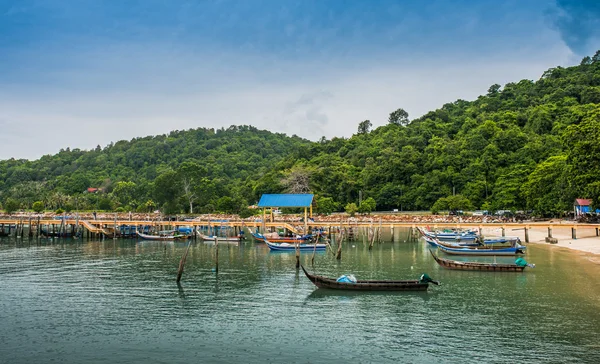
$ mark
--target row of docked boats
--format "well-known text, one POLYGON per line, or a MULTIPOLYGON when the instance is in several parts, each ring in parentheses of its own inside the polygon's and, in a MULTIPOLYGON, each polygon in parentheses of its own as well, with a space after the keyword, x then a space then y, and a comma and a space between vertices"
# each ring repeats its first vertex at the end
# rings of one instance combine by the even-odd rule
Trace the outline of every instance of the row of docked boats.
MULTIPOLYGON (((417 229, 421 234, 423 238, 431 248, 436 248, 440 251, 448 255, 475 256, 514 256, 520 254, 524 254, 526 247, 520 244, 520 239, 517 237, 507 237, 485 238, 472 231, 457 231, 433 232, 427 229, 421 227, 417 229), (471 243, 465 243, 461 238, 468 235, 474 237, 471 243)), ((514 263, 487 263, 468 261, 461 261, 444 258, 436 254, 430 249, 431 254, 436 262, 442 267, 455 270, 486 271, 521 272, 528 267, 535 267, 535 264, 529 264, 521 257, 516 258, 514 263)))
MULTIPOLYGON (((431 248, 436 248, 446 254, 470 256, 474 255, 497 256, 515 255, 524 253, 525 247, 521 245, 519 239, 507 237, 497 238, 484 238, 472 231, 432 232, 424 228, 418 228, 425 240, 431 248)), ((336 279, 309 273, 305 268, 301 266, 305 275, 313 284, 319 288, 358 291, 426 291, 431 283, 439 286, 439 282, 432 280, 427 274, 423 274, 419 280, 349 280, 346 275, 336 279)), ((522 272, 528 267, 535 267, 535 265, 527 263, 522 257, 517 257, 513 263, 488 263, 469 261, 462 261, 445 258, 437 255, 430 249, 430 253, 438 265, 444 268, 453 270, 474 271, 505 272, 522 272)))
POLYGON ((520 244, 520 238, 514 237, 484 238, 475 234, 467 233, 475 238, 468 243, 460 242, 459 237, 464 236, 464 232, 444 233, 444 238, 438 238, 438 233, 434 233, 423 228, 417 228, 426 242, 433 248, 437 248, 447 254, 454 255, 477 255, 500 256, 523 254, 526 247, 520 244))
MULTIPOLYGON (((257 242, 263 242, 268 246, 270 250, 277 251, 294 251, 298 249, 302 251, 322 251, 327 249, 327 243, 318 243, 319 236, 314 236, 310 234, 293 237, 278 237, 272 236, 268 237, 257 232, 251 234, 257 242)), ((168 241, 185 240, 189 239, 192 235, 181 233, 175 230, 161 231, 154 235, 137 232, 138 237, 144 240, 159 241, 168 241)), ((217 241, 221 243, 238 243, 245 238, 241 235, 229 237, 205 235, 197 231, 198 236, 203 240, 207 242, 213 242, 217 241)))

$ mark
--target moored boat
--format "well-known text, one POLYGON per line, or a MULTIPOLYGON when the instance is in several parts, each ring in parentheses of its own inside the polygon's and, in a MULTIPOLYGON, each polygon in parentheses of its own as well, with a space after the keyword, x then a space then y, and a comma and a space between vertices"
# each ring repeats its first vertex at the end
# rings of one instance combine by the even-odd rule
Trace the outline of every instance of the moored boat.
POLYGON ((175 240, 184 240, 189 238, 189 236, 187 235, 174 233, 174 232, 167 233, 163 233, 158 235, 151 235, 142 233, 138 231, 137 234, 141 239, 146 240, 164 241, 175 240))
POLYGON ((485 245, 473 246, 465 246, 451 245, 447 243, 440 242, 439 240, 424 237, 430 246, 436 247, 445 253, 455 255, 510 255, 523 254, 526 247, 523 246, 515 242, 512 246, 503 246, 495 245, 489 246, 485 245))
POLYGON ((305 268, 301 264, 301 267, 307 278, 316 286, 320 288, 347 290, 352 290, 356 291, 360 290, 365 291, 426 291, 430 282, 439 286, 439 282, 432 280, 428 275, 423 274, 419 280, 356 280, 356 282, 341 282, 335 279, 308 273, 305 268))
POLYGON ((465 231, 436 232, 420 227, 419 226, 418 230, 423 236, 447 242, 473 243, 477 242, 481 238, 476 232, 471 230, 465 231))
POLYGON ((244 238, 241 236, 226 237, 216 236, 209 236, 202 234, 198 232, 198 235, 205 241, 212 241, 214 242, 216 238, 219 242, 238 242, 242 240, 244 238))
POLYGON ((316 251, 326 250, 328 244, 322 243, 307 243, 299 244, 295 243, 279 242, 272 242, 266 239, 265 242, 270 249, 274 251, 295 251, 297 246, 299 250, 304 251, 309 251, 318 250, 316 251))
POLYGON ((521 258, 519 258, 515 261, 522 264, 504 264, 492 263, 470 262, 464 262, 447 259, 438 256, 430 250, 430 252, 436 262, 441 266, 448 269, 474 271, 487 271, 510 272, 522 272, 527 267, 535 267, 535 264, 528 264, 521 258))
POLYGON ((301 236, 295 237, 268 237, 257 232, 250 234, 258 241, 264 242, 267 240, 274 243, 295 243, 300 242, 301 244, 312 240, 313 235, 309 234, 301 236))

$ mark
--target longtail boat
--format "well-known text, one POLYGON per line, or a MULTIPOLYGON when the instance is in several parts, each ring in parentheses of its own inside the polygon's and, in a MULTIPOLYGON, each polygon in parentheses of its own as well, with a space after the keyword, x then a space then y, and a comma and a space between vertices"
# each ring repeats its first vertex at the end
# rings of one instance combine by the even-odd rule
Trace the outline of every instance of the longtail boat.
POLYGON ((419 280, 358 280, 355 282, 339 282, 335 279, 308 273, 302 264, 301 267, 306 276, 313 284, 319 288, 347 290, 378 291, 426 291, 429 286, 429 282, 439 286, 439 282, 433 280, 424 273, 419 280))
POLYGON ((434 232, 427 230, 424 228, 419 227, 418 230, 424 237, 427 237, 440 240, 441 241, 451 242, 474 243, 478 241, 480 237, 477 233, 473 231, 469 231, 457 232, 456 231, 450 232, 434 232))
POLYGON ((486 271, 509 272, 522 272, 527 267, 535 267, 534 264, 519 265, 515 264, 503 264, 491 263, 469 262, 463 262, 442 258, 436 255, 430 250, 431 254, 437 263, 441 266, 448 269, 458 270, 475 271, 486 271))
POLYGON ((179 240, 184 240, 189 238, 189 235, 170 233, 172 234, 167 234, 151 235, 142 233, 138 231, 137 234, 141 239, 146 240, 164 241, 179 240))
POLYGON ((241 236, 228 237, 214 236, 209 236, 202 234, 198 232, 198 235, 205 241, 210 241, 214 242, 216 238, 219 242, 238 242, 244 238, 241 236))
POLYGON ((263 235, 259 233, 251 233, 251 235, 258 241, 266 242, 264 241, 268 239, 270 242, 279 243, 295 243, 300 242, 301 244, 306 242, 312 240, 313 236, 310 234, 298 237, 266 237, 263 235))
POLYGON ((432 246, 437 246, 437 248, 448 254, 455 255, 471 255, 490 256, 495 255, 501 256, 521 254, 524 253, 525 247, 515 242, 512 246, 486 246, 482 245, 478 246, 459 246, 441 242, 437 240, 426 237, 423 238, 432 246))
POLYGON ((315 244, 313 243, 305 244, 307 243, 302 244, 288 243, 284 242, 282 243, 276 242, 272 242, 266 239, 265 242, 271 250, 276 251, 295 251, 297 245, 299 250, 304 251, 311 251, 315 250, 319 251, 326 250, 327 244, 323 243, 319 243, 315 244))

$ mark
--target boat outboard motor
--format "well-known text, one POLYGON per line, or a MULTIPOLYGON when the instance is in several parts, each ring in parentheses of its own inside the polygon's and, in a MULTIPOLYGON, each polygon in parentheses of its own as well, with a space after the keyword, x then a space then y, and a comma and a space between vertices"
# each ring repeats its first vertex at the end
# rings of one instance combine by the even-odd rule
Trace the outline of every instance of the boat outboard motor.
POLYGON ((420 278, 420 282, 423 283, 432 283, 436 285, 438 285, 440 284, 439 281, 436 281, 429 277, 427 273, 423 273, 420 278))

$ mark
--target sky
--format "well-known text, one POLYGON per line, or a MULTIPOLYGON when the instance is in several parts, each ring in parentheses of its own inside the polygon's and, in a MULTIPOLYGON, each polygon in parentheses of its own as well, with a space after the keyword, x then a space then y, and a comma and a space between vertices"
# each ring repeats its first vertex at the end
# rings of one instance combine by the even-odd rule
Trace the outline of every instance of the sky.
POLYGON ((354 135, 360 122, 369 118, 375 127, 386 124, 390 112, 402 107, 413 119, 456 99, 471 100, 487 92, 488 86, 528 79, 537 80, 548 67, 577 65, 584 56, 594 54, 600 47, 600 2, 559 0, 499 1, 319 0, 0 0, 0 159, 19 158, 36 159, 64 148, 92 149, 115 141, 199 127, 218 128, 244 124, 313 140, 354 135))

